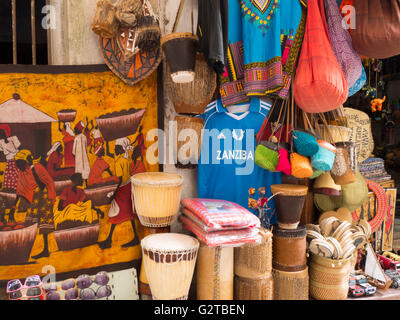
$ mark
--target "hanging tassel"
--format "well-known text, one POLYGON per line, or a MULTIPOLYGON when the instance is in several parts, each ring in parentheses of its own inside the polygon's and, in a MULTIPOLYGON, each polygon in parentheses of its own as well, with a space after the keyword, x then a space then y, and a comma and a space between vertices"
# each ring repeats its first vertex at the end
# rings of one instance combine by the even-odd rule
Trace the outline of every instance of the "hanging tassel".
POLYGON ((157 20, 150 16, 143 16, 138 19, 137 40, 136 39, 138 48, 142 51, 151 51, 155 50, 160 47, 161 31, 157 20))

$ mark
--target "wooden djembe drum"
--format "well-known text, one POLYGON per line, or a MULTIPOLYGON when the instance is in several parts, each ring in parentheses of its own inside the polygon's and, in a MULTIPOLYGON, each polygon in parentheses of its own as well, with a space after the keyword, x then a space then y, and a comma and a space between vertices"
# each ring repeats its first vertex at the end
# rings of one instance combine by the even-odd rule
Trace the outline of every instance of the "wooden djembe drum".
POLYGON ((153 298, 156 300, 187 300, 189 290, 192 280, 196 262, 199 245, 199 241, 193 237, 187 235, 174 233, 163 233, 161 234, 153 234, 146 237, 141 241, 144 268, 149 282, 153 298))
POLYGON ((303 185, 281 184, 271 185, 271 191, 274 196, 274 200, 277 213, 277 222, 279 227, 286 229, 296 229, 300 221, 303 208, 306 196, 308 191, 308 187, 303 185))
MULTIPOLYGON (((148 172, 137 174, 131 177, 132 187, 132 194, 134 207, 140 222, 144 227, 144 236, 168 233, 170 232, 170 226, 176 217, 179 209, 183 179, 180 175, 162 172, 148 172)), ((152 296, 151 289, 145 269, 142 260, 141 270, 139 278, 139 293, 148 297, 152 296)))
POLYGON ((274 300, 308 300, 309 287, 308 282, 308 271, 306 253, 306 228, 299 224, 306 196, 308 191, 308 187, 303 185, 281 184, 271 186, 271 190, 274 195, 275 206, 277 211, 278 226, 274 227, 273 232, 273 258, 274 300))
MULTIPOLYGON (((149 284, 145 271, 144 266, 142 262, 141 266, 138 284, 139 293, 140 293, 142 297, 140 298, 145 299, 150 299, 152 296, 151 290, 149 284)), ((166 226, 166 227, 155 228, 149 227, 143 227, 144 231, 144 233, 143 238, 149 235, 154 234, 165 233, 169 233, 170 231, 170 226, 166 226)))

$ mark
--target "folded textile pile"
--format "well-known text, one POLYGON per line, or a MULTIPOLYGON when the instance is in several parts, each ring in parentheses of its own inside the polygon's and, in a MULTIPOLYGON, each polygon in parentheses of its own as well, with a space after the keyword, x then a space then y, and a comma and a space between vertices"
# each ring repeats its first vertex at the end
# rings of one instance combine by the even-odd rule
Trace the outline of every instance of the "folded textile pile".
POLYGON ((366 179, 368 179, 378 183, 384 181, 391 180, 392 178, 387 172, 384 165, 384 161, 382 158, 370 157, 365 160, 359 164, 359 170, 362 176, 366 179))
POLYGON ((181 201, 182 209, 182 213, 179 218, 184 227, 195 234, 199 239, 211 247, 225 245, 239 245, 260 240, 258 229, 260 226, 260 220, 256 216, 246 209, 235 203, 223 200, 207 199, 184 199, 181 201))

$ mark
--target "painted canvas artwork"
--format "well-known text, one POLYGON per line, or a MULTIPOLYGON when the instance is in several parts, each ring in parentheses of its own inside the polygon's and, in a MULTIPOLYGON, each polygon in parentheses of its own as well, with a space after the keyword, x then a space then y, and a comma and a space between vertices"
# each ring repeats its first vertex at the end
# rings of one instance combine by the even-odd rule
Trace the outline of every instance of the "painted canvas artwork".
POLYGON ((385 189, 388 198, 389 204, 388 209, 381 227, 382 229, 382 251, 391 251, 393 248, 393 240, 395 212, 396 203, 397 189, 393 188, 385 189))
POLYGON ((151 142, 145 141, 146 131, 158 127, 157 88, 157 72, 133 86, 128 86, 109 71, 88 72, 82 67, 80 73, 72 72, 66 67, 53 69, 47 66, 42 73, 40 67, 31 73, 0 73, 0 281, 24 277, 31 274, 42 274, 44 266, 52 266, 57 274, 67 277, 75 271, 100 269, 110 271, 120 270, 139 265, 141 254, 139 243, 144 232, 132 208, 130 176, 136 173, 147 171, 158 171, 158 165, 149 164, 146 160, 146 149, 151 142))

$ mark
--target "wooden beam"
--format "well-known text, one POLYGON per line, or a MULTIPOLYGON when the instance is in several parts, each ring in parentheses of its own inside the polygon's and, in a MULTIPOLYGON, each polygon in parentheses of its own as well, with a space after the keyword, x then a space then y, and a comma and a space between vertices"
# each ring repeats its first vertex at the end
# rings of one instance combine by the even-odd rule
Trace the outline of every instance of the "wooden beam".
POLYGON ((36 65, 36 28, 35 22, 36 24, 35 17, 35 0, 31 0, 31 24, 32 42, 32 64, 35 65, 36 65))
POLYGON ((13 64, 17 64, 17 36, 16 17, 16 0, 11 0, 12 10, 12 33, 13 51, 13 64))

